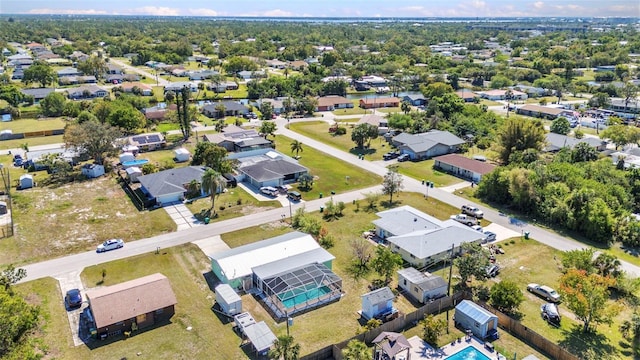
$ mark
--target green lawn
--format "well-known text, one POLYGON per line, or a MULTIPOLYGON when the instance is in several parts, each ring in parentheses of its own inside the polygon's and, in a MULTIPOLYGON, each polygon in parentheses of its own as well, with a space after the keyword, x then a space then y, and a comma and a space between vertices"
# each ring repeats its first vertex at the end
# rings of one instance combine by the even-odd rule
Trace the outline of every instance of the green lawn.
MULTIPOLYGON (((216 197, 215 202, 215 213, 219 216, 215 219, 211 221, 220 221, 255 213, 275 208, 282 207, 281 203, 275 200, 269 201, 259 201, 240 187, 230 188, 225 192, 216 197)), ((211 209, 211 201, 210 197, 198 199, 187 205, 190 211, 194 214, 204 213, 211 209)))
POLYGON ((380 108, 376 109, 377 112, 388 113, 401 113, 402 111, 400 107, 389 107, 385 108, 380 108))
POLYGON ((577 80, 585 81, 586 82, 595 80, 595 72, 592 70, 583 70, 583 75, 575 78, 577 80))
POLYGON ((418 180, 425 180, 433 182, 436 187, 452 185, 463 181, 463 180, 438 170, 434 170, 433 166, 435 161, 432 159, 415 162, 410 161, 398 163, 399 167, 398 168, 400 173, 418 180))
POLYGON ((485 99, 481 99, 479 103, 479 105, 494 106, 498 106, 503 105, 502 103, 495 101, 485 99))
POLYGON ((365 160, 382 160, 383 154, 391 150, 390 145, 380 137, 371 141, 369 148, 361 149, 355 148, 355 143, 351 140, 352 124, 346 125, 347 133, 344 135, 334 135, 328 131, 329 127, 328 123, 321 121, 311 121, 305 122, 293 123, 289 125, 290 129, 311 138, 332 146, 343 151, 358 155, 365 155, 365 160))
POLYGON ((15 134, 20 133, 55 130, 60 129, 64 129, 66 122, 61 118, 49 118, 40 120, 34 119, 20 119, 8 122, 1 123, 3 130, 11 130, 15 134))
POLYGON ((6 149, 21 148, 21 145, 26 143, 29 146, 35 146, 52 144, 63 143, 63 135, 55 135, 51 136, 39 137, 34 137, 26 139, 19 139, 0 141, 0 149, 6 149))
POLYGON ((333 111, 331 112, 335 115, 364 115, 371 112, 361 108, 356 104, 353 108, 339 109, 333 111))
POLYGON ((162 133, 163 132, 167 132, 173 130, 180 130, 180 125, 177 123, 162 122, 164 123, 160 123, 155 127, 155 131, 162 133))
MULTIPOLYGON (((299 154, 300 158, 299 163, 308 168, 311 174, 315 178, 312 190, 300 189, 297 183, 294 184, 297 191, 300 191, 304 199, 311 199, 318 198, 319 194, 329 195, 331 191, 339 193, 372 186, 382 182, 381 177, 369 172, 355 168, 351 165, 341 160, 334 158, 330 158, 328 155, 303 144, 303 151, 299 154)), ((277 149, 287 155, 291 155, 290 146, 292 139, 279 135, 275 139, 276 150, 277 149)))
POLYGON ((228 90, 220 95, 223 97, 230 97, 234 99, 243 99, 247 98, 248 94, 248 92, 246 84, 239 84, 239 86, 237 90, 228 90))
POLYGON ((339 123, 355 123, 357 122, 362 118, 358 117, 354 117, 352 118, 346 118, 336 119, 336 122, 339 123))

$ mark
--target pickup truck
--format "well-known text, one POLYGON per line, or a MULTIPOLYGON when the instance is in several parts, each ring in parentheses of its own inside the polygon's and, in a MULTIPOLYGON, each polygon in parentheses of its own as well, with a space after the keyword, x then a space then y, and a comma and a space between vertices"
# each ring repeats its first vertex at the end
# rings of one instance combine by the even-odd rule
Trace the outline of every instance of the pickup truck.
POLYGON ((463 214, 459 214, 457 215, 453 215, 449 218, 456 221, 468 226, 472 226, 477 225, 477 219, 473 217, 463 214))

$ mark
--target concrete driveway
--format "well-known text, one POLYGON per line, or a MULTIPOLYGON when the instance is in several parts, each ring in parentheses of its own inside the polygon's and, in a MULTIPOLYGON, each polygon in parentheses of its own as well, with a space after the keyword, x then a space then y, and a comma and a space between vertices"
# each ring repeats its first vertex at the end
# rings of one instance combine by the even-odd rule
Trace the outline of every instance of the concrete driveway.
POLYGON ((183 203, 175 203, 173 204, 163 206, 163 209, 168 213, 172 220, 176 223, 177 227, 177 231, 179 231, 199 226, 204 224, 197 220, 195 216, 191 212, 183 203))
POLYGON ((230 249, 230 247, 222 240, 220 235, 216 235, 211 237, 191 242, 198 246, 202 250, 204 254, 210 257, 212 255, 230 249))
POLYGON ((61 308, 64 308, 67 312, 70 328, 75 347, 85 343, 82 338, 85 334, 81 331, 80 325, 81 321, 80 318, 83 311, 89 306, 85 294, 85 288, 80 277, 81 270, 80 270, 62 274, 56 277, 58 281, 61 292, 60 301, 61 308), (76 309, 67 309, 64 299, 67 291, 72 289, 79 289, 83 297, 83 302, 81 307, 76 309))

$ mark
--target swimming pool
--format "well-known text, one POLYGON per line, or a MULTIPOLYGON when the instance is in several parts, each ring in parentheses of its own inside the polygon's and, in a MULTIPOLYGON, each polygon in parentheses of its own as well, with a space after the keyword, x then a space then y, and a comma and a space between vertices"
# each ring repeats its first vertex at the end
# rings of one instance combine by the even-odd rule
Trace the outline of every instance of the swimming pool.
POLYGON ((490 360, 490 358, 485 355, 474 347, 473 346, 469 346, 464 349, 446 358, 446 360, 490 360))
POLYGON ((149 160, 147 159, 135 159, 137 160, 127 161, 122 163, 122 164, 125 169, 131 167, 137 166, 141 166, 149 162, 149 160))
POLYGON ((312 288, 301 294, 294 296, 292 292, 286 292, 278 296, 281 300, 282 304, 288 309, 295 307, 297 305, 305 303, 309 300, 313 300, 331 292, 330 288, 323 286, 319 288, 312 288))

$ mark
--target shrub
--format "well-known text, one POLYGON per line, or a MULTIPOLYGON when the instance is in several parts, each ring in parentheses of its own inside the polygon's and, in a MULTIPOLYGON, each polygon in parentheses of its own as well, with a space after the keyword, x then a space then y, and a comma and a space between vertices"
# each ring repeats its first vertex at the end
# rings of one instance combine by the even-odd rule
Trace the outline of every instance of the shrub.
POLYGON ((219 208, 221 211, 225 209, 225 206, 223 205, 222 204, 219 208))
POLYGON ((346 127, 338 127, 334 133, 336 135, 345 135, 347 131, 346 127))

